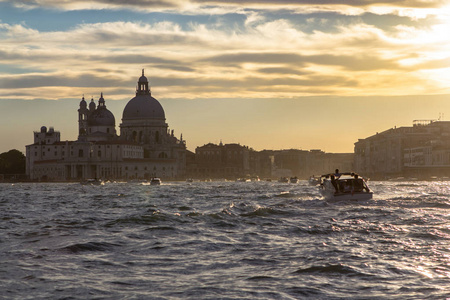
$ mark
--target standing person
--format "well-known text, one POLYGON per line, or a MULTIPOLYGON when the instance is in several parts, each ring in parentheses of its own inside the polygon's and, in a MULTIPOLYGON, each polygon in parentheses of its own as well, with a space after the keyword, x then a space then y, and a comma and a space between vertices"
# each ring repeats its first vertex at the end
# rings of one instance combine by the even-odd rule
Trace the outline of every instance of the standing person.
POLYGON ((338 178, 342 175, 339 173, 339 169, 336 169, 335 172, 334 176, 337 178, 338 178))
POLYGON ((339 192, 339 189, 337 183, 335 179, 335 177, 332 173, 330 177, 331 178, 331 182, 335 189, 335 194, 339 192))

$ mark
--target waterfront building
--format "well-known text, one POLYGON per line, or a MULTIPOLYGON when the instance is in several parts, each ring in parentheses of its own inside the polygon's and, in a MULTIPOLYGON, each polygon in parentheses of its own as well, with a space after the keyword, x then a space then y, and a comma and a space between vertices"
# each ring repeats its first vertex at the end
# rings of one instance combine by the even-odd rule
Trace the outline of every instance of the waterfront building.
POLYGON ((337 168, 345 172, 349 172, 353 171, 353 153, 329 153, 319 150, 308 150, 289 149, 285 150, 281 150, 273 151, 274 161, 274 168, 272 173, 272 177, 289 177, 294 176, 302 179, 306 179, 313 175, 319 175, 331 173, 337 168))
POLYGON ((224 178, 233 180, 239 178, 246 178, 277 179, 281 177, 288 177, 295 176, 301 179, 307 179, 313 174, 319 175, 333 172, 337 168, 349 172, 353 171, 353 153, 326 153, 320 150, 300 150, 296 149, 276 150, 268 150, 256 151, 251 148, 237 144, 217 144, 209 143, 197 148, 188 166, 190 177, 199 179, 212 178, 224 178))
POLYGON ((51 127, 47 129, 44 125, 38 132, 34 132, 34 143, 26 146, 27 174, 31 180, 52 180, 57 181, 96 178, 117 180, 140 179, 148 179, 154 177, 160 177, 168 179, 184 178, 186 166, 186 145, 181 136, 178 140, 174 135, 174 130, 170 131, 165 120, 165 113, 159 101, 152 97, 148 81, 143 71, 136 90, 136 96, 129 101, 124 109, 120 126, 120 137, 116 132, 115 116, 106 108, 106 102, 102 93, 96 105, 92 98, 88 106, 84 96, 79 104, 78 115, 78 139, 74 141, 61 141, 61 135, 51 127))
POLYGON ((355 171, 370 177, 381 179, 401 177, 410 177, 426 179, 434 174, 439 174, 442 176, 448 176, 450 168, 449 158, 450 148, 450 122, 446 121, 424 120, 415 120, 412 127, 399 127, 392 128, 364 139, 360 139, 355 144, 355 171))
POLYGON ((237 144, 221 144, 217 145, 212 143, 208 143, 200 147, 197 147, 195 151, 195 161, 190 168, 190 173, 191 177, 204 179, 207 178, 219 178, 234 179, 240 177, 250 176, 250 154, 253 150, 248 147, 237 144))

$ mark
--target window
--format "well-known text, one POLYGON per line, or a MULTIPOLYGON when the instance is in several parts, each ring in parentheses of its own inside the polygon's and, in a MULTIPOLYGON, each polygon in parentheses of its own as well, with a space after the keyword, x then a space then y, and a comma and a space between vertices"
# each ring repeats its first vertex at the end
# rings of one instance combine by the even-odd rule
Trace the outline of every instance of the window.
POLYGON ((83 157, 83 153, 84 155, 83 150, 84 149, 79 149, 78 156, 79 157, 83 157))
POLYGON ((101 157, 101 152, 102 151, 98 150, 98 157, 101 157))

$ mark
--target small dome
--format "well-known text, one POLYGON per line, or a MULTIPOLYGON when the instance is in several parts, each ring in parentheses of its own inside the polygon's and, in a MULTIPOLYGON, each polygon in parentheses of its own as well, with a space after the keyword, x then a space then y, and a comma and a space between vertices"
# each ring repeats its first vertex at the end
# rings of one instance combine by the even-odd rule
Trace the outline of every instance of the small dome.
POLYGON ((47 127, 46 126, 42 126, 40 130, 41 133, 46 133, 47 131, 47 127))
POLYGON ((115 118, 113 114, 109 110, 104 107, 96 110, 91 113, 88 118, 88 126, 115 126, 115 118))
POLYGON ((89 105, 89 110, 95 110, 96 106, 94 101, 92 98, 91 101, 89 105))
POLYGON ((165 120, 165 114, 160 102, 148 94, 139 94, 128 102, 124 109, 122 120, 143 119, 156 119, 165 120))
POLYGON ((144 70, 142 70, 142 76, 139 78, 138 83, 148 83, 148 79, 144 76, 144 70))
POLYGON ((82 108, 86 108, 87 106, 87 101, 86 103, 84 96, 80 102, 80 107, 82 108))
POLYGON ((141 83, 148 83, 148 79, 143 75, 139 78, 138 82, 141 83))

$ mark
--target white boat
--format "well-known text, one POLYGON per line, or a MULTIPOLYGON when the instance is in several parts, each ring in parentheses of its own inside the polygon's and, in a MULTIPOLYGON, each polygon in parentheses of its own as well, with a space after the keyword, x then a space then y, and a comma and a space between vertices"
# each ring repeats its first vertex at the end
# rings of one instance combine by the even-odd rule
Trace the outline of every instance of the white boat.
POLYGON ((87 179, 80 182, 83 185, 103 185, 106 183, 102 180, 98 179, 87 179))
POLYGON ((160 178, 152 178, 150 182, 150 185, 161 185, 161 181, 160 178))
POLYGON ((249 178, 240 178, 236 179, 236 182, 251 182, 251 179, 249 178))
POLYGON ((319 187, 319 191, 326 200, 338 201, 361 200, 368 200, 372 199, 373 193, 367 185, 366 181, 361 177, 357 174, 353 173, 343 173, 338 177, 336 177, 332 174, 323 175, 321 178, 321 182, 319 187))
POLYGON ((312 186, 316 186, 320 184, 321 182, 321 177, 316 176, 312 175, 312 177, 311 175, 308 181, 308 184, 312 186))

